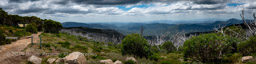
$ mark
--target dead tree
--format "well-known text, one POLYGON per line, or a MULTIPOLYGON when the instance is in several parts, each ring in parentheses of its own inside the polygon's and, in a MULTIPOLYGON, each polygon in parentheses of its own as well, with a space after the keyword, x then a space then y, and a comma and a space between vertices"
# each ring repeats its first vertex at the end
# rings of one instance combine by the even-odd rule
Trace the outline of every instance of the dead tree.
POLYGON ((179 50, 177 49, 181 46, 183 46, 184 42, 190 37, 186 37, 185 34, 179 33, 179 32, 174 35, 175 36, 170 37, 170 41, 173 43, 177 50, 179 50))
POLYGON ((248 29, 249 34, 247 34, 248 37, 253 36, 255 36, 256 32, 256 16, 254 12, 253 16, 254 20, 249 21, 251 20, 246 20, 244 14, 244 10, 242 10, 242 14, 240 14, 240 15, 242 19, 243 23, 248 29), (248 23, 247 24, 247 22, 248 22, 248 23))
POLYGON ((226 26, 222 26, 218 25, 219 26, 214 28, 215 31, 220 33, 224 36, 225 36, 224 27, 226 26))
MULTIPOLYGON (((167 38, 167 36, 168 36, 170 32, 166 32, 166 33, 158 35, 156 33, 155 36, 156 38, 152 40, 154 41, 150 41, 151 43, 151 44, 155 45, 159 45, 163 44, 166 40, 165 38, 167 38)), ((160 50, 159 46, 157 46, 158 50, 160 50)))

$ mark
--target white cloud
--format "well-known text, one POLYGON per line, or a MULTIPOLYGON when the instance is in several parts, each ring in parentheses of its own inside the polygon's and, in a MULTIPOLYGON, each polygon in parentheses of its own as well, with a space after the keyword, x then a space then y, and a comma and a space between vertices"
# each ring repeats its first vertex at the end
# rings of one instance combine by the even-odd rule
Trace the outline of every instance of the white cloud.
MULTIPOLYGON (((252 0, 247 0, 243 1, 239 0, 234 0, 230 1, 234 3, 239 2, 245 3, 246 4, 235 7, 230 7, 225 4, 227 3, 207 4, 196 4, 195 2, 191 1, 178 1, 165 3, 163 2, 138 3, 134 4, 131 4, 123 5, 127 8, 132 8, 131 10, 125 11, 116 7, 116 5, 109 5, 103 6, 105 5, 98 6, 100 5, 86 4, 80 4, 72 2, 66 2, 66 4, 65 5, 61 4, 57 4, 54 2, 60 2, 57 0, 49 0, 31 1, 19 3, 11 3, 7 1, 9 0, 1 0, 0 5, 0 7, 4 8, 8 12, 12 14, 27 15, 31 16, 32 15, 38 16, 43 18, 47 18, 62 21, 76 21, 83 22, 85 21, 90 22, 95 21, 102 22, 121 21, 125 22, 140 21, 164 20, 189 20, 193 19, 212 18, 223 18, 227 19, 232 18, 239 18, 239 14, 243 8, 251 8, 255 7, 256 9, 256 2, 252 0), (136 5, 140 5, 143 4, 150 4, 154 5, 146 8, 133 7, 132 6, 136 5), (225 16, 226 17, 221 17, 221 16, 225 16)), ((253 10, 248 10, 248 12, 256 12, 253 10)))

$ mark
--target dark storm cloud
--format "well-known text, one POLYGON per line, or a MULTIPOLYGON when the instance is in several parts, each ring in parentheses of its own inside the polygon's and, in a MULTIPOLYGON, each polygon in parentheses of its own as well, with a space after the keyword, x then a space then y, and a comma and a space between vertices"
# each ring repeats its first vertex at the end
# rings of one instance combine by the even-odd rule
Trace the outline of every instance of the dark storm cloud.
POLYGON ((132 4, 140 2, 142 0, 72 0, 73 2, 83 4, 83 3, 92 4, 105 5, 114 5, 127 4, 132 4))
POLYGON ((25 9, 18 9, 13 12, 16 13, 21 14, 34 13, 41 13, 46 10, 48 9, 44 8, 41 8, 31 7, 33 8, 25 9))
POLYGON ((204 8, 192 8, 186 10, 217 10, 225 8, 225 6, 215 6, 217 7, 204 8))
POLYGON ((145 3, 159 2, 166 3, 170 3, 180 1, 191 1, 197 4, 218 4, 225 3, 229 0, 60 0, 62 1, 57 1, 54 3, 58 4, 62 4, 64 5, 68 3, 69 2, 71 2, 79 4, 86 4, 101 5, 121 5, 130 4, 145 3))
POLYGON ((249 9, 256 9, 256 6, 248 6, 250 7, 246 7, 249 9))
POLYGON ((69 2, 71 2, 79 4, 86 4, 101 5, 120 5, 131 4, 144 3, 159 2, 167 2, 165 3, 170 2, 179 1, 177 0, 63 0, 61 1, 57 1, 54 3, 59 4, 64 4, 64 5, 68 3, 69 2))
POLYGON ((12 2, 17 3, 21 3, 30 1, 34 2, 32 1, 40 1, 38 0, 9 0, 9 2, 14 3, 12 2))
POLYGON ((89 10, 87 11, 81 11, 77 9, 68 8, 64 8, 62 9, 57 9, 53 10, 53 9, 46 12, 44 13, 49 14, 62 13, 75 14, 85 14, 93 12, 89 10))
POLYGON ((199 4, 215 4, 226 3, 228 1, 226 0, 194 0, 194 3, 199 4))

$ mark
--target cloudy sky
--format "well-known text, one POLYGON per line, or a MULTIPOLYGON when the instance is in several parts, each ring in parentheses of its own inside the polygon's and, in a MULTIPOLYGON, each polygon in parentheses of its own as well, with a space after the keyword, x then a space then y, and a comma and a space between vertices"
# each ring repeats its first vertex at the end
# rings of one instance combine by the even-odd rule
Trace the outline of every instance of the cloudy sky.
POLYGON ((225 19, 236 18, 240 19, 239 13, 244 9, 247 15, 248 13, 248 18, 252 17, 252 13, 256 12, 256 0, 0 0, 0 7, 2 8, 10 14, 16 14, 24 16, 37 16, 41 18, 47 19, 51 19, 62 22, 72 21, 79 22, 140 22, 160 20, 164 20, 185 21, 191 20, 214 19, 225 19))

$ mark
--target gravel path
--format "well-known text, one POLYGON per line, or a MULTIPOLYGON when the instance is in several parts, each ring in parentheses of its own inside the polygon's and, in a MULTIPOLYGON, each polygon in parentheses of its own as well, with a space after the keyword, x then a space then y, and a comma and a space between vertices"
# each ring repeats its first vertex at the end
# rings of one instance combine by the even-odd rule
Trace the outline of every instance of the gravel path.
MULTIPOLYGON (((9 63, 13 64, 14 63, 7 60, 4 60, 10 58, 15 58, 16 55, 14 53, 20 52, 26 48, 31 42, 31 38, 28 36, 26 37, 24 37, 18 40, 11 43, 12 44, 2 45, 0 47, 0 64, 11 64, 9 63)), ((39 41, 39 37, 38 36, 42 33, 40 32, 36 33, 38 34, 32 34, 31 36, 35 37, 33 38, 33 42, 35 43, 38 43, 39 41)))

